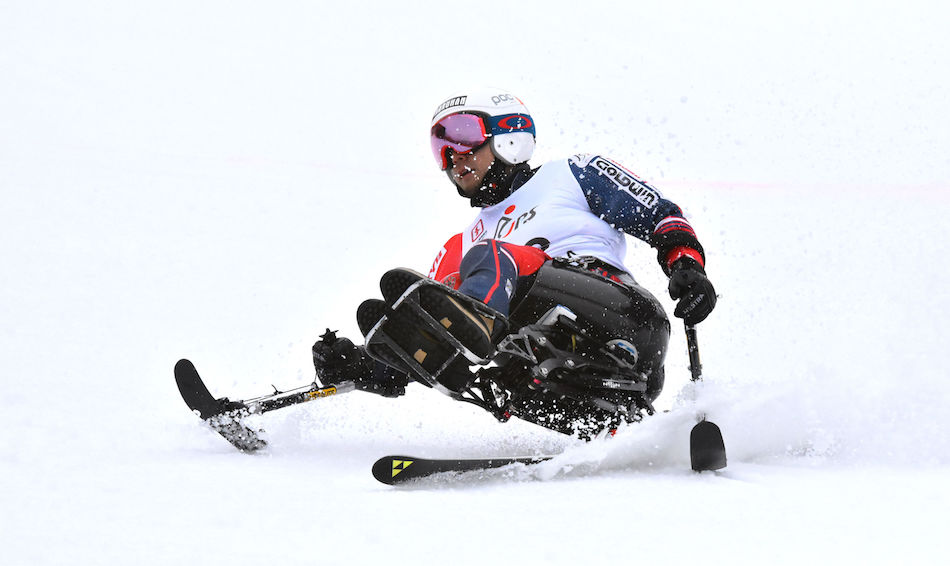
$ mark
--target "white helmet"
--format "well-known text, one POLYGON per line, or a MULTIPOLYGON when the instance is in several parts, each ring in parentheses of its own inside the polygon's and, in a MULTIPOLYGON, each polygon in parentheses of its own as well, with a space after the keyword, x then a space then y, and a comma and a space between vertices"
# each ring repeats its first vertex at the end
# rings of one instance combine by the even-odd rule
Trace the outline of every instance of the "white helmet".
MULTIPOLYGON (((490 137, 492 151, 494 155, 508 165, 524 163, 531 158, 535 145, 535 130, 533 120, 522 102, 515 96, 501 89, 484 88, 466 91, 451 97, 438 106, 432 120, 431 127, 432 133, 441 119, 454 114, 472 114, 480 116, 484 119, 484 131, 486 138, 490 137)), ((438 158, 444 164, 444 156, 438 158)), ((437 151, 434 143, 433 150, 437 151)))

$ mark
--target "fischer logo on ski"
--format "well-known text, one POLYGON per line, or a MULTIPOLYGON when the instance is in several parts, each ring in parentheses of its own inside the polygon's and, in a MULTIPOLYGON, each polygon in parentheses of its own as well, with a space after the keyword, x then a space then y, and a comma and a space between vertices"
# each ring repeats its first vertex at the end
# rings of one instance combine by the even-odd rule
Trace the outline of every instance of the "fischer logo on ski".
POLYGON ((392 467, 392 477, 394 477, 407 468, 414 462, 410 460, 406 461, 402 460, 393 460, 392 467))

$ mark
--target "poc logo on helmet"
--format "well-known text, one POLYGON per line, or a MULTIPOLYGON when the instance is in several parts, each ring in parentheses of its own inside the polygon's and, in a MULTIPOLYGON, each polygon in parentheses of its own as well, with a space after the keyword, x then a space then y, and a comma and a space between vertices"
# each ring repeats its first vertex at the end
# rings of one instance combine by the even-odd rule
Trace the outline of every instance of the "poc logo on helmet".
POLYGON ((500 94, 492 96, 491 100, 496 106, 504 102, 510 103, 517 102, 517 99, 513 96, 509 94, 500 94))

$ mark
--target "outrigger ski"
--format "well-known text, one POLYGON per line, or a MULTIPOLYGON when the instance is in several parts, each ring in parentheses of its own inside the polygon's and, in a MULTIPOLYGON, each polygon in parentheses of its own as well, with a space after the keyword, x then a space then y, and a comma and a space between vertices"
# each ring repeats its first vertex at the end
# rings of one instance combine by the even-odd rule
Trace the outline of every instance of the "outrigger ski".
MULTIPOLYGON (((690 435, 690 449, 691 467, 696 472, 721 470, 727 466, 727 459, 724 441, 720 428, 703 415, 700 420, 693 428, 690 435)), ((691 379, 694 382, 702 381, 702 366, 699 353, 695 326, 684 324, 690 365, 691 379)))
POLYGON ((263 448, 267 442, 259 437, 259 432, 247 427, 243 422, 243 418, 250 414, 246 406, 240 402, 231 402, 227 398, 215 399, 201 379, 194 365, 189 360, 183 359, 175 365, 175 379, 182 397, 188 407, 193 411, 197 411, 200 417, 214 430, 241 451, 251 452, 263 448))
POLYGON ((693 470, 698 472, 719 470, 725 468, 727 464, 726 452, 724 442, 720 428, 714 423, 704 419, 693 427, 690 436, 690 446, 691 466, 693 470))
POLYGON ((259 436, 264 431, 250 428, 242 420, 250 415, 262 413, 292 405, 354 390, 353 384, 342 384, 338 386, 321 388, 315 382, 307 387, 285 392, 276 391, 272 394, 242 401, 231 401, 227 398, 215 398, 205 385, 192 362, 186 359, 177 361, 174 372, 176 381, 182 397, 189 409, 197 411, 200 418, 236 448, 243 452, 253 452, 265 447, 268 443, 259 436))

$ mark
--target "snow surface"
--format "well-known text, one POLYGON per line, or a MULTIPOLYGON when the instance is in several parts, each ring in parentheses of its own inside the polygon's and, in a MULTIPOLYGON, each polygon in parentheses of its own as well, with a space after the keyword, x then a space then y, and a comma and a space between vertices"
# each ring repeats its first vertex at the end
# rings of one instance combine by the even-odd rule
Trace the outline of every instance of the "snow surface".
MULTIPOLYGON (((937 564, 947 557, 950 377, 945 360, 950 306, 947 229, 950 206, 950 51, 943 3, 673 3, 539 2, 459 4, 428 2, 34 2, 0 1, 0 367, 4 368, 0 436, 0 539, 4 564, 238 564, 487 563, 937 564), (537 163, 585 150, 618 158, 683 206, 709 252, 709 272, 721 295, 718 309, 698 330, 707 381, 691 389, 681 331, 672 341, 661 414, 606 441, 583 444, 524 423, 497 424, 489 415, 417 386, 398 402, 355 393, 259 416, 272 444, 266 455, 240 455, 186 411, 172 380, 172 367, 181 356, 194 360, 214 393, 240 399, 311 381, 310 345, 327 326, 357 337, 354 311, 384 270, 399 264, 425 270, 440 244, 473 216, 431 161, 425 132, 433 107, 456 89, 483 84, 501 85, 525 99, 538 125, 537 163), (370 477, 371 462, 387 452, 431 456, 564 453, 549 463, 390 489, 370 477), (701 410, 724 429, 730 466, 718 475, 689 472, 686 434, 701 410)), ((633 244, 627 261, 672 312, 650 249, 633 244)))

